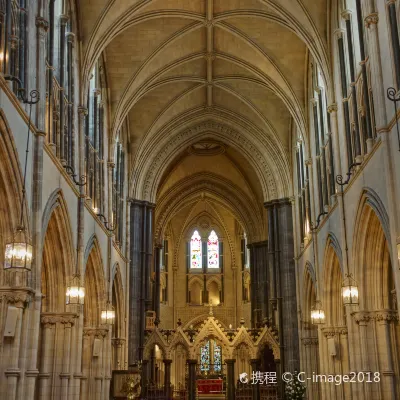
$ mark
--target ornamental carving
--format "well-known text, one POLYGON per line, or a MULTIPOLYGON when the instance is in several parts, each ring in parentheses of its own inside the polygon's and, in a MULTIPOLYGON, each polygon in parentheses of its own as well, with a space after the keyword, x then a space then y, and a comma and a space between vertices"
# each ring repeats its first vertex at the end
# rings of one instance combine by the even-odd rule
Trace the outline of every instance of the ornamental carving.
POLYGON ((46 326, 53 325, 59 323, 66 325, 71 325, 71 326, 75 323, 75 319, 78 318, 78 315, 73 313, 42 313, 41 316, 41 324, 45 325, 46 326))
POLYGON ((371 316, 370 312, 356 312, 352 314, 352 315, 357 324, 366 324, 370 321, 372 316, 371 316))
POLYGON ((365 17, 365 24, 367 28, 370 28, 371 25, 375 25, 379 22, 379 18, 378 13, 373 13, 365 17))
POLYGON ((302 339, 302 342, 304 346, 318 346, 319 344, 318 338, 316 337, 314 338, 306 338, 302 339))
POLYGON ((397 311, 389 310, 378 310, 380 311, 376 311, 374 317, 376 321, 381 322, 398 322, 399 319, 397 311))

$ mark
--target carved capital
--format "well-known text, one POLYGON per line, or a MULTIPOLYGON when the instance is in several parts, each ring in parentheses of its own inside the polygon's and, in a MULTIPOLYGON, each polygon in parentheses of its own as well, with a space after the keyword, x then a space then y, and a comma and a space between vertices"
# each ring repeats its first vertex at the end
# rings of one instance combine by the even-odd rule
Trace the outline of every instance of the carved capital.
POLYGON ((377 25, 379 21, 379 18, 378 13, 372 13, 367 16, 366 15, 364 22, 365 20, 365 26, 368 28, 370 28, 371 25, 377 25))
POLYGON ((65 14, 62 14, 59 16, 60 24, 65 25, 66 25, 69 19, 69 15, 65 14))
POLYGON ((74 44, 75 42, 75 37, 76 37, 74 33, 70 32, 69 31, 66 35, 67 41, 70 43, 74 44))
POLYGON ((327 107, 328 114, 329 113, 336 113, 338 110, 337 104, 335 103, 333 103, 327 107))
POLYGON ((78 108, 78 113, 81 118, 83 118, 87 116, 88 114, 88 109, 86 107, 80 106, 78 108))
POLYGON ((397 311, 391 310, 380 310, 375 312, 375 316, 374 317, 376 321, 381 322, 388 322, 386 323, 393 322, 397 322, 399 319, 397 311))
POLYGON ((317 337, 313 337, 315 338, 303 338, 302 341, 305 346, 318 346, 319 342, 317 337))
POLYGON ((343 10, 341 14, 342 18, 346 20, 350 20, 350 19, 352 12, 351 10, 347 9, 345 10, 343 10))
POLYGON ((360 311, 362 312, 356 312, 352 314, 352 315, 354 319, 357 324, 365 325, 368 324, 371 319, 371 315, 370 312, 360 311))
POLYGON ((42 17, 36 17, 36 21, 35 22, 40 34, 43 35, 47 33, 49 26, 49 24, 47 20, 42 17))
POLYGON ((345 30, 341 28, 337 29, 334 32, 334 34, 338 39, 343 37, 345 33, 345 30))

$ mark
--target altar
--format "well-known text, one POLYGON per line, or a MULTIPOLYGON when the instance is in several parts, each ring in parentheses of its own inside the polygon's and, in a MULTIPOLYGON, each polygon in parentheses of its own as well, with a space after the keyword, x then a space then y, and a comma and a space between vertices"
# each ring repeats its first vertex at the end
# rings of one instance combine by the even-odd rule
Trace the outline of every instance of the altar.
POLYGON ((223 393, 223 381, 220 377, 219 379, 198 379, 197 382, 197 391, 199 395, 202 394, 219 394, 223 393))

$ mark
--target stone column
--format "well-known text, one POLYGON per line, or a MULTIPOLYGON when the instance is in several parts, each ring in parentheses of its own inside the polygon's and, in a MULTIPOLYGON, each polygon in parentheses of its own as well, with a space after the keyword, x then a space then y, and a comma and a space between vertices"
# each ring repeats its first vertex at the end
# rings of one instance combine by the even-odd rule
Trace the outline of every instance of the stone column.
POLYGON ((156 311, 155 325, 158 326, 160 322, 160 290, 161 286, 160 281, 160 254, 162 247, 161 245, 156 245, 155 248, 154 266, 155 276, 155 284, 154 303, 155 301, 154 307, 155 313, 156 311))
POLYGON ((55 322, 48 317, 42 317, 41 321, 42 325, 42 342, 41 361, 39 378, 38 383, 38 397, 42 400, 50 399, 51 393, 51 389, 50 378, 52 369, 53 359, 51 355, 54 350, 53 346, 54 342, 55 328, 55 322))
POLYGON ((68 400, 69 396, 68 395, 68 387, 70 376, 70 372, 71 340, 71 330, 74 321, 73 318, 67 318, 61 318, 61 322, 64 327, 64 336, 63 363, 62 361, 63 367, 61 375, 60 373, 61 383, 61 400, 68 400))
POLYGON ((163 360, 164 366, 164 392, 166 400, 168 400, 172 398, 171 387, 171 368, 172 360, 170 359, 165 359, 163 360))
POLYGON ((144 359, 143 361, 142 359, 142 364, 141 383, 141 388, 142 396, 144 399, 147 395, 148 376, 148 372, 149 364, 148 360, 144 359))
POLYGON ((6 398, 12 400, 16 399, 18 382, 21 375, 21 371, 19 365, 19 357, 21 340, 22 330, 22 322, 23 314, 24 302, 20 301, 15 301, 11 294, 8 298, 16 309, 17 317, 15 332, 12 342, 10 346, 9 354, 8 358, 7 367, 4 371, 5 376, 7 380, 6 398))
MULTIPOLYGON (((359 339, 361 351, 361 367, 360 371, 365 373, 370 372, 369 365, 368 355, 370 354, 369 350, 368 341, 368 330, 370 329, 369 324, 371 317, 368 312, 357 312, 353 314, 355 320, 359 327, 359 339)), ((371 393, 370 384, 367 383, 363 384, 356 384, 358 387, 358 398, 365 400, 372 400, 371 393)))
POLYGON ((277 292, 278 328, 281 351, 281 360, 283 371, 290 371, 299 370, 299 348, 298 325, 297 310, 296 287, 296 278, 294 256, 293 219, 292 207, 289 199, 279 199, 263 204, 268 209, 273 208, 273 213, 269 212, 269 215, 273 215, 275 254, 274 258, 275 264, 275 276, 277 292))
POLYGON ((152 245, 153 236, 152 238, 153 213, 154 205, 144 201, 130 200, 131 205, 130 224, 130 261, 129 288, 130 297, 129 306, 129 342, 128 365, 132 366, 139 360, 143 359, 145 322, 145 313, 151 304, 150 288, 151 262, 153 243, 152 245))
POLYGON ((226 359, 225 362, 227 366, 227 400, 235 400, 235 377, 234 373, 235 367, 235 359, 226 359))
POLYGON ((369 14, 365 17, 366 33, 368 40, 367 39, 369 61, 371 73, 371 84, 373 96, 375 119, 377 130, 386 127, 387 123, 385 89, 382 84, 383 80, 379 39, 379 34, 377 25, 379 20, 378 13, 370 7, 374 2, 365 1, 365 5, 367 6, 369 14))
MULTIPOLYGON (((260 400, 260 388, 258 383, 256 384, 252 384, 252 400, 260 400)), ((252 371, 254 374, 258 371, 260 360, 258 359, 251 359, 250 362, 252 371)))
POLYGON ((188 385, 187 389, 188 393, 188 400, 196 400, 196 372, 197 360, 195 359, 188 359, 187 362, 189 371, 188 372, 188 385))
POLYGON ((397 322, 398 320, 397 312, 389 310, 376 311, 375 318, 377 322, 378 332, 377 338, 378 344, 378 351, 380 355, 381 365, 381 385, 384 399, 393 400, 397 399, 396 392, 396 387, 394 366, 393 357, 393 348, 391 343, 392 339, 391 340, 390 323, 393 322, 397 322))

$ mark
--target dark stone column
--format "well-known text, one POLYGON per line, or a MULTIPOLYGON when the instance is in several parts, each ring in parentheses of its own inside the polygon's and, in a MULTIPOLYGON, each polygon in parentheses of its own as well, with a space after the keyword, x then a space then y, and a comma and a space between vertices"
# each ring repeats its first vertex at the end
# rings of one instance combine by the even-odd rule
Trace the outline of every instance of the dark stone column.
POLYGON ((226 359, 225 362, 227 366, 227 400, 235 400, 235 382, 234 371, 235 359, 226 359))
POLYGON ((158 246, 155 246, 154 269, 155 273, 154 302, 154 308, 156 315, 155 321, 155 325, 158 326, 160 322, 160 252, 162 247, 160 245, 156 245, 158 246))
POLYGON ((189 359, 187 360, 189 372, 188 373, 188 387, 187 385, 188 393, 188 400, 196 400, 196 370, 197 360, 193 359, 189 359))
POLYGON ((141 385, 141 389, 142 397, 146 397, 147 395, 148 376, 148 372, 149 364, 148 360, 143 360, 142 363, 142 368, 141 385))
POLYGON ((172 398, 171 389, 171 366, 172 360, 170 359, 165 359, 163 360, 164 366, 164 392, 166 400, 168 400, 172 398))
MULTIPOLYGON (((288 199, 280 199, 265 204, 270 218, 273 214, 273 232, 268 233, 274 241, 274 253, 273 260, 275 267, 276 298, 278 315, 278 321, 276 321, 279 333, 279 339, 281 350, 281 363, 283 371, 290 371, 299 370, 299 347, 296 292, 296 279, 294 257, 293 226, 291 203, 288 199)), ((271 220, 268 225, 271 226, 271 220)))
POLYGON ((145 325, 145 312, 151 304, 150 283, 151 270, 152 266, 151 261, 153 241, 152 235, 153 213, 154 206, 146 201, 130 200, 131 205, 130 220, 130 255, 129 300, 129 342, 128 365, 133 365, 139 360, 143 359, 145 325))
MULTIPOLYGON (((260 400, 260 390, 258 382, 257 384, 252 384, 252 400, 260 400)), ((252 372, 256 373, 259 369, 259 359, 251 359, 250 362, 252 370, 252 372)))

